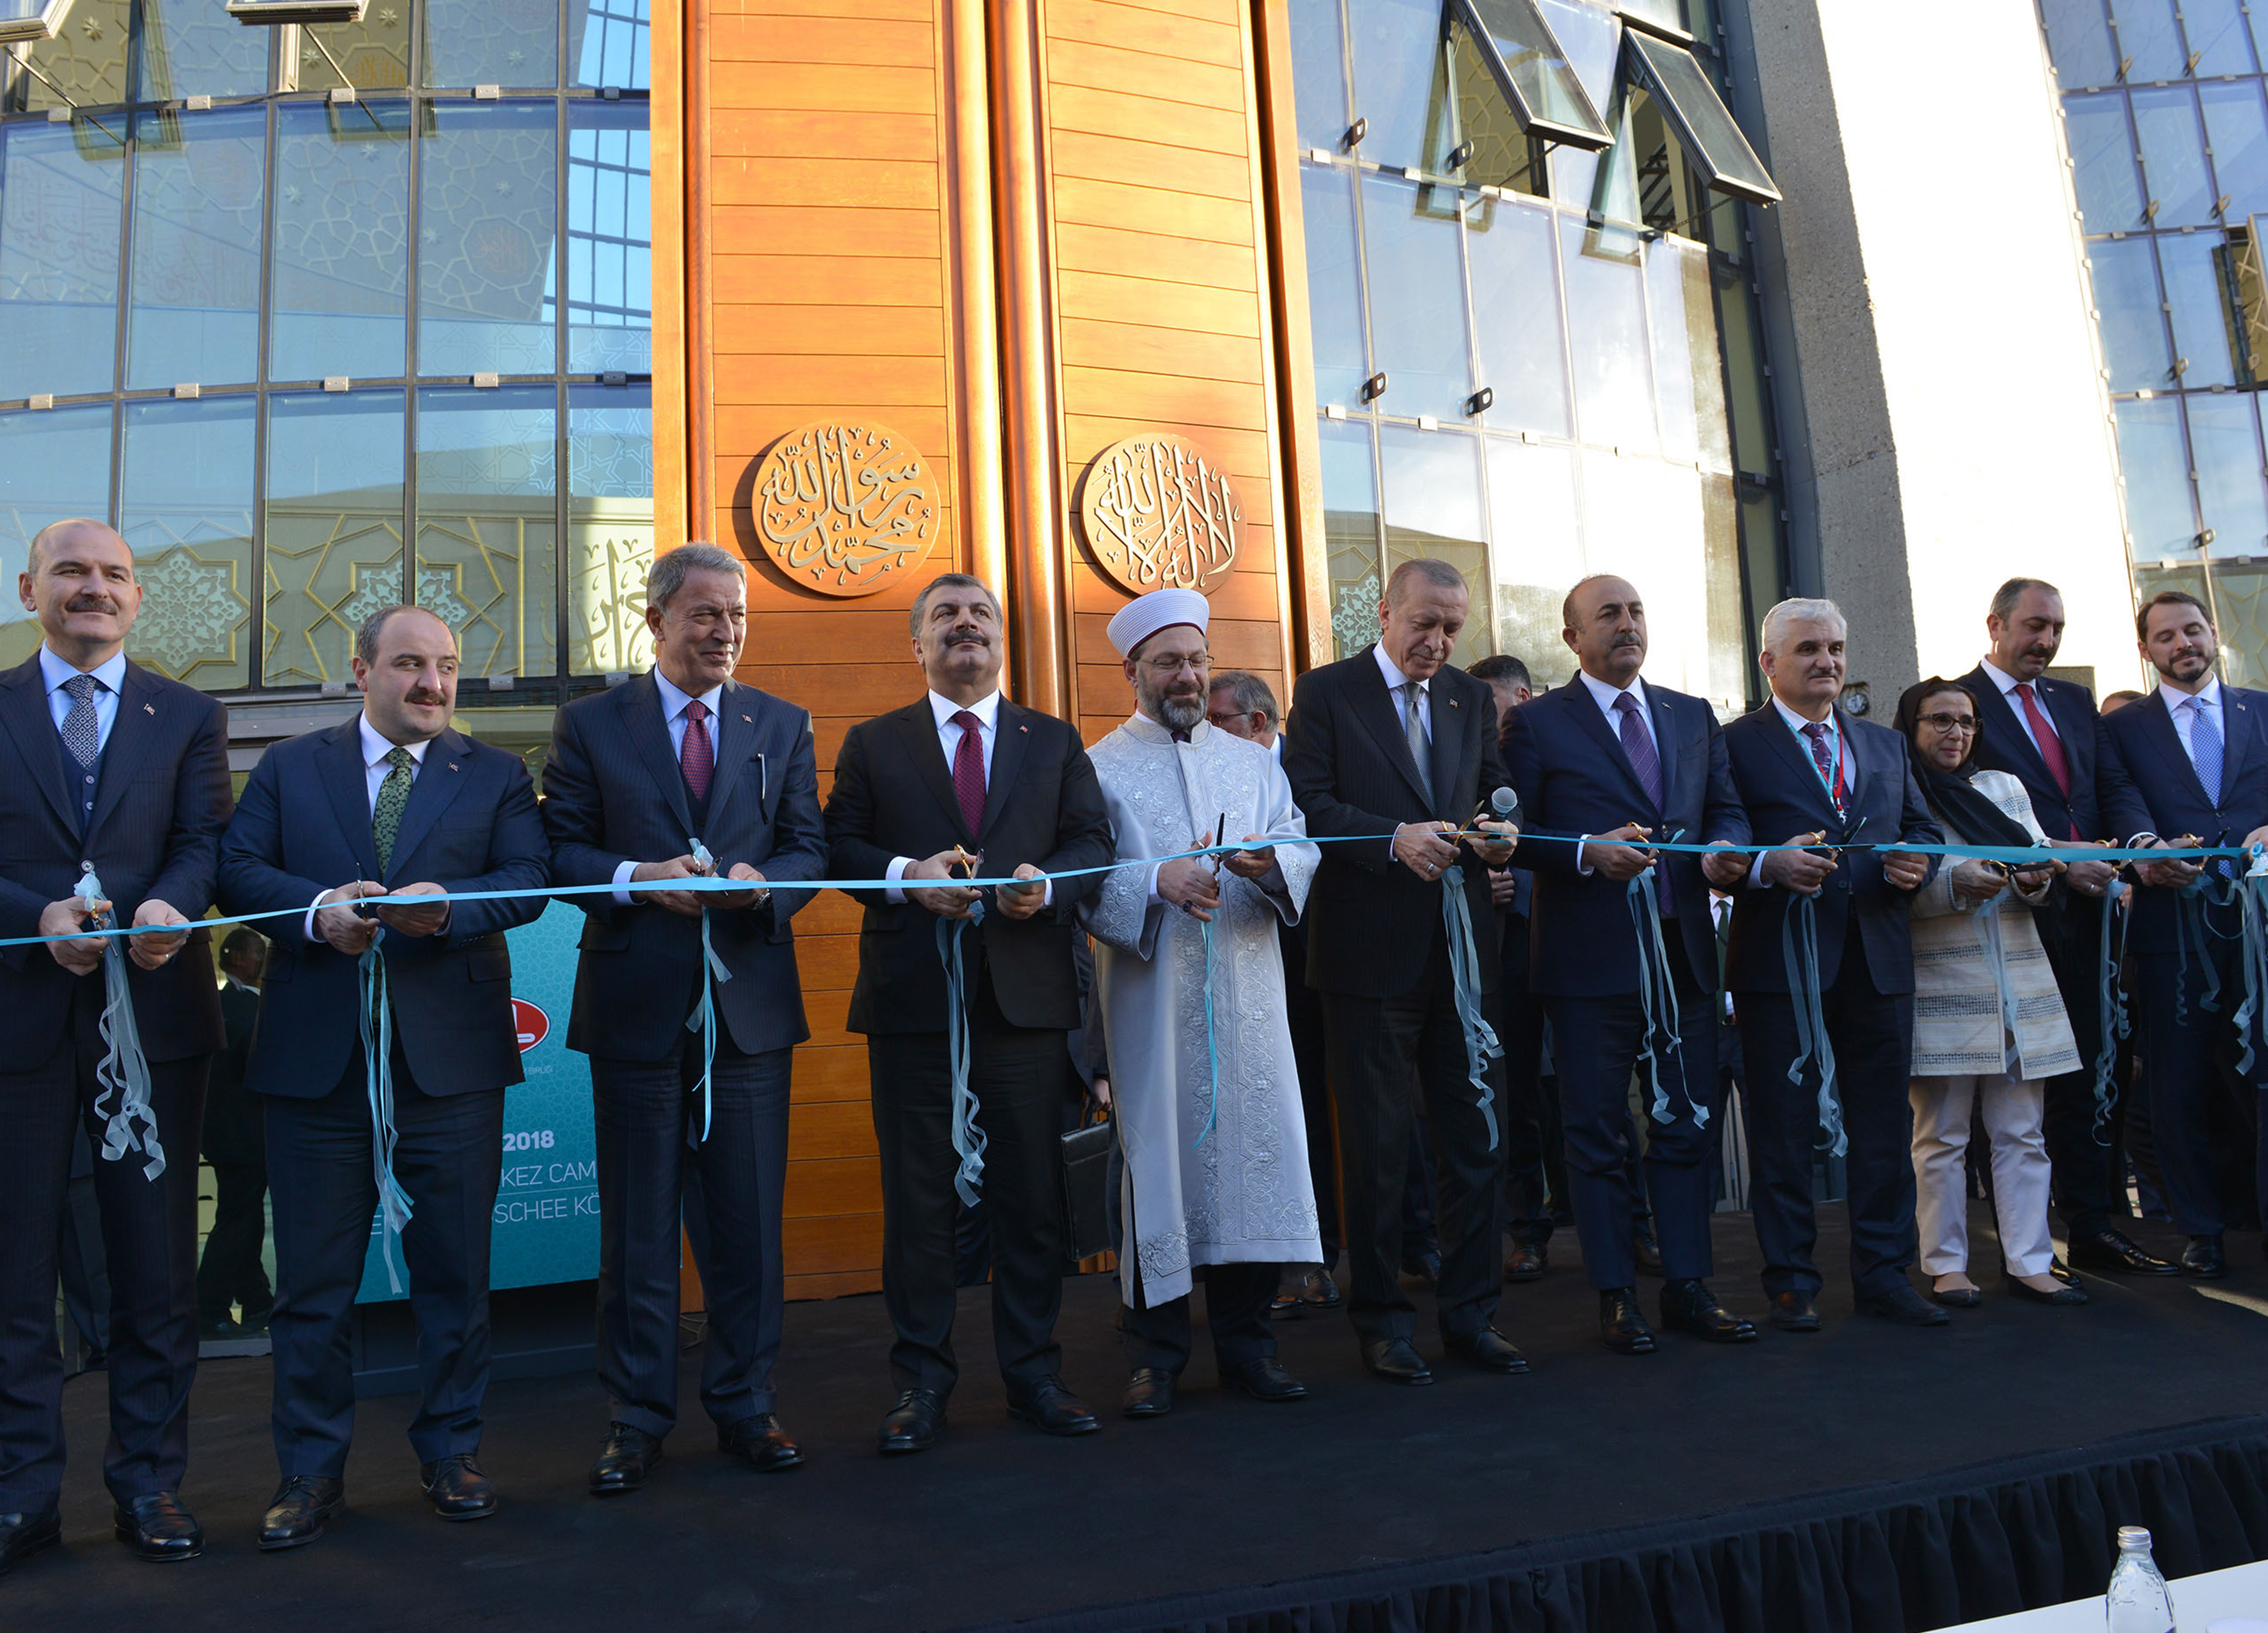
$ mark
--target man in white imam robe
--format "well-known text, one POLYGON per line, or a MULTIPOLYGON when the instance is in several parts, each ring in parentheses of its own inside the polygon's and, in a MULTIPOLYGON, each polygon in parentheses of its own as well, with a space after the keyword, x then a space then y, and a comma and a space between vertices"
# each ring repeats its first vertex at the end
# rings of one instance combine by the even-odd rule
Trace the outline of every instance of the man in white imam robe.
POLYGON ((1268 1312, 1283 1264, 1320 1262, 1318 1223, 1306 1150, 1305 1121, 1288 1029, 1278 922, 1297 923, 1319 858, 1281 768, 1265 750, 1211 727, 1205 718, 1204 599, 1193 591, 1165 590, 1138 599, 1112 623, 1141 708, 1091 750, 1123 857, 1158 856, 1196 847, 1219 824, 1231 836, 1278 840, 1266 852, 1117 870, 1080 913, 1096 944, 1095 979, 1107 1041, 1116 1121, 1125 1162, 1121 1268, 1130 1376, 1127 1415, 1160 1415, 1190 1352, 1189 1299, 1196 1266, 1206 1266, 1206 1310, 1222 1381, 1264 1400, 1298 1400, 1306 1392, 1278 1363, 1268 1312), (1209 1027, 1205 913, 1211 918, 1209 1027))

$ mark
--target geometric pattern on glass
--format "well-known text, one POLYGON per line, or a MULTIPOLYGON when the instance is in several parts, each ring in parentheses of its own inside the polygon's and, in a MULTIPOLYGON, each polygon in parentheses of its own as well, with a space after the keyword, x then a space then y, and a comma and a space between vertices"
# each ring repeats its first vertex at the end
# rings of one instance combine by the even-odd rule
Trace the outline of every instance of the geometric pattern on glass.
POLYGON ((425 106, 420 158, 419 373, 425 375, 556 373, 557 344, 550 314, 555 268, 556 113, 549 100, 425 106))

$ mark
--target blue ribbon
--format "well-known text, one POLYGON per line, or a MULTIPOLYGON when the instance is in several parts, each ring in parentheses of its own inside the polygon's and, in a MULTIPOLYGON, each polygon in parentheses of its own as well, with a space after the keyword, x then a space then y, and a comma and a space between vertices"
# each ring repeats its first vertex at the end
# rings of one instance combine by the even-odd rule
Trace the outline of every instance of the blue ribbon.
POLYGON ((1488 1149, 1495 1151, 1500 1140, 1488 1063, 1504 1054, 1503 1047, 1483 1011, 1478 958, 1462 864, 1451 865, 1443 876, 1444 914, 1452 969, 1454 1000, 1467 1048, 1469 1082, 1478 1094, 1478 1103, 1488 1129, 1488 1149))
POLYGON ((375 938, 359 957, 359 984, 361 999, 360 1033, 365 1060, 366 1090, 372 1119, 374 1173, 383 1227, 380 1247, 393 1294, 401 1295, 404 1286, 395 1262, 400 1238, 413 1213, 410 1200, 395 1176, 393 1159, 398 1139, 390 1073, 391 1023, 384 962, 375 938))
MULTIPOLYGON (((710 912, 704 906, 701 917, 703 986, 699 1003, 685 1024, 688 1031, 699 1031, 703 1043, 703 1070, 695 1091, 701 1100, 701 1125, 697 1136, 688 1127, 688 1144, 695 1148, 706 1142, 711 1126, 713 1062, 716 1051, 718 1023, 713 986, 732 979, 731 973, 712 947, 710 912)), ((697 838, 688 839, 689 853, 698 863, 713 867, 713 857, 697 838)), ((748 889, 745 882, 726 880, 725 885, 748 889)))
POLYGON ((1836 1064, 1824 1016, 1818 965, 1815 898, 1798 892, 1783 919, 1783 954, 1799 1042, 1799 1052, 1787 1074, 1789 1083, 1800 1086, 1806 1064, 1816 1060, 1819 1068, 1818 1110, 1827 1150, 1838 1157, 1847 1151, 1847 1140, 1837 1093, 1836 1064))
POLYGON ((1210 1097, 1208 1114, 1204 1126, 1193 1142, 1192 1149, 1201 1147, 1216 1126, 1219 1103, 1219 1071, 1213 1016, 1212 977, 1214 942, 1214 925, 1210 920, 1200 923, 1204 957, 1204 1017, 1209 1064, 1210 1097))
MULTIPOLYGON (((1667 1125, 1675 1119, 1661 1075, 1664 1053, 1682 1059, 1682 1020, 1668 956, 1658 899, 1653 886, 1654 867, 1649 866, 1628 883, 1627 895, 1638 950, 1638 990, 1646 1038, 1637 1062, 1646 1069, 1653 1088, 1651 1114, 1654 1121, 1667 1125), (1657 1033, 1667 1036, 1665 1044, 1657 1045, 1657 1033)), ((1708 1112, 1692 1098, 1690 1082, 1683 1085, 1697 1127, 1707 1127, 1708 1112)))
MULTIPOLYGON (((95 1072, 98 1090, 92 1110, 104 1122, 103 1159, 119 1162, 129 1150, 139 1150, 148 1158, 144 1166, 144 1180, 155 1181, 167 1167, 151 1103, 149 1069, 140 1039, 126 968, 124 942, 113 937, 103 949, 105 1001, 98 1028, 107 1049, 95 1072), (107 1107, 113 1093, 118 1097, 115 1111, 107 1107)), ((91 862, 85 862, 77 890, 81 900, 104 899, 103 889, 91 862)), ((106 927, 113 922, 112 914, 99 915, 106 927)), ((152 930, 179 929, 174 926, 154 926, 152 930)))
POLYGON ((2098 969, 2100 1033, 2094 1084, 2095 1115, 2092 1132, 2096 1143, 2107 1147, 2111 1143, 2110 1128, 2117 1041, 2129 1037, 2132 1024, 2120 978, 2125 916, 2131 903, 2132 887, 2114 877, 2107 888, 2102 905, 2098 969))
MULTIPOLYGON (((977 1098, 970 1084, 970 1049, 961 932, 968 920, 940 918, 937 921, 937 942, 946 979, 948 1052, 952 1097, 951 1141, 959 1163, 954 1179, 956 1191, 963 1205, 974 1208, 980 1200, 986 1136, 977 1119, 977 1098)), ((981 903, 973 905, 972 913, 981 913, 981 903)))

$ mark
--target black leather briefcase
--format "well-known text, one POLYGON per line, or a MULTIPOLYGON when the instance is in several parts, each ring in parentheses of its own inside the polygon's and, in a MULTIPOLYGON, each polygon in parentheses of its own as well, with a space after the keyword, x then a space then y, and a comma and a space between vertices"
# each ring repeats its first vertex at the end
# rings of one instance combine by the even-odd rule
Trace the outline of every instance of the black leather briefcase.
POLYGON ((1065 1255, 1071 1260, 1083 1260, 1111 1249, 1110 1225, 1114 1203, 1109 1183, 1109 1159, 1115 1132, 1107 1114, 1089 1102, 1089 1110, 1100 1118, 1061 1136, 1064 1211, 1065 1255))

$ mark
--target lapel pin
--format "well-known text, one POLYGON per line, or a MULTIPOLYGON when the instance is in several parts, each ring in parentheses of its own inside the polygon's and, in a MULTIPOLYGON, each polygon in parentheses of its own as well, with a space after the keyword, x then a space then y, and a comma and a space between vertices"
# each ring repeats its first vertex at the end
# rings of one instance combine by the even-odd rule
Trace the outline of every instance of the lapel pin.
POLYGON ((752 717, 743 713, 740 716, 744 722, 752 724, 752 717))
POLYGON ((448 764, 447 768, 453 772, 459 769, 457 763, 452 762, 448 764))
POLYGON ((155 713, 154 706, 145 703, 144 707, 145 713, 154 717, 155 713))
POLYGON ((1020 725, 1020 732, 1028 733, 1028 726, 1020 725))

